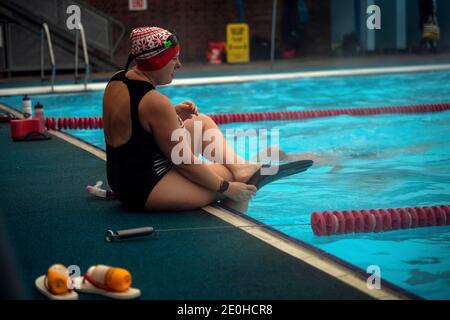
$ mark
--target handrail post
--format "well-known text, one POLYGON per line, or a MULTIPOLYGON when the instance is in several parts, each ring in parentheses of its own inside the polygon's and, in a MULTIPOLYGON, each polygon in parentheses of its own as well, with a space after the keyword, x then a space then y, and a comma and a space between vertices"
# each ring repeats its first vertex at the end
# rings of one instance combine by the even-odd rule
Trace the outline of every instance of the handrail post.
POLYGON ((77 78, 78 74, 78 49, 79 43, 78 36, 79 38, 78 31, 81 37, 81 41, 84 59, 85 66, 84 87, 86 91, 87 89, 87 83, 90 73, 90 69, 88 52, 86 39, 83 24, 79 23, 76 33, 75 50, 75 78, 77 78))
POLYGON ((40 53, 41 67, 41 81, 44 81, 44 52, 45 48, 44 47, 44 43, 45 33, 43 29, 41 31, 41 49, 40 53))
POLYGON ((42 27, 41 46, 41 79, 45 78, 44 77, 44 37, 48 38, 47 39, 47 43, 49 52, 51 67, 52 65, 51 82, 51 91, 54 92, 54 84, 56 72, 56 66, 55 59, 52 42, 50 32, 47 23, 43 23, 42 27))
POLYGON ((78 77, 78 62, 79 40, 79 36, 78 31, 75 31, 75 61, 74 65, 75 71, 75 82, 77 81, 78 77))

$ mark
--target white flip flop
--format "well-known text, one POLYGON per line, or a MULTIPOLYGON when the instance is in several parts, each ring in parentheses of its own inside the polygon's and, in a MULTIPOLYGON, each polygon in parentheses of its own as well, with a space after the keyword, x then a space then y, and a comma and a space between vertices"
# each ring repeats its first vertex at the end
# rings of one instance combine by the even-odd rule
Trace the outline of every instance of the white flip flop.
POLYGON ((52 294, 47 288, 46 281, 46 275, 42 275, 35 280, 35 285, 38 291, 40 292, 47 297, 52 300, 78 300, 79 297, 77 292, 73 291, 71 291, 65 294, 57 295, 52 294))
POLYGON ((139 289, 134 288, 130 288, 123 292, 118 292, 108 291, 101 288, 95 286, 84 277, 82 275, 81 277, 77 277, 73 279, 74 283, 74 287, 77 292, 82 293, 95 294, 102 295, 109 298, 116 299, 125 300, 134 299, 140 297, 141 293, 139 289))

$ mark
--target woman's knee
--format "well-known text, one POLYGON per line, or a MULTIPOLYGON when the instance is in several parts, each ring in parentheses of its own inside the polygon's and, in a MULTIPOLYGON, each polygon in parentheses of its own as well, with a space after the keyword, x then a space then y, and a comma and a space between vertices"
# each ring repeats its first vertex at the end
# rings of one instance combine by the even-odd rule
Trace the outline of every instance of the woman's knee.
POLYGON ((199 113, 198 118, 201 119, 202 122, 210 124, 214 124, 214 125, 216 124, 214 120, 209 116, 205 114, 201 113, 199 113))
POLYGON ((197 121, 201 122, 203 128, 208 127, 209 127, 212 125, 216 125, 216 124, 213 119, 209 116, 205 114, 201 113, 197 114, 199 115, 195 115, 189 120, 192 120, 192 122, 197 121))
POLYGON ((217 127, 217 126, 214 120, 209 116, 205 114, 201 113, 197 114, 199 115, 195 115, 190 119, 188 119, 184 121, 185 127, 188 131, 193 132, 194 132, 195 124, 196 122, 200 122, 202 131, 202 133, 205 128, 217 127))

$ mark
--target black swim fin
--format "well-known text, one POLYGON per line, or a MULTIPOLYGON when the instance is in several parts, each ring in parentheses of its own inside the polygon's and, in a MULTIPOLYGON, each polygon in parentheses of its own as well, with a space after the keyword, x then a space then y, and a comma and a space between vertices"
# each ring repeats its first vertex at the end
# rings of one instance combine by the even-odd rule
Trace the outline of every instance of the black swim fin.
MULTIPOLYGON (((257 171, 255 173, 246 183, 251 185, 255 185, 259 189, 265 185, 272 182, 288 176, 303 172, 310 168, 314 162, 311 160, 298 160, 300 161, 295 161, 285 164, 278 166, 278 170, 276 174, 270 175, 261 175, 261 169, 270 167, 269 165, 265 165, 257 171)), ((274 170, 275 168, 270 169, 274 170)))

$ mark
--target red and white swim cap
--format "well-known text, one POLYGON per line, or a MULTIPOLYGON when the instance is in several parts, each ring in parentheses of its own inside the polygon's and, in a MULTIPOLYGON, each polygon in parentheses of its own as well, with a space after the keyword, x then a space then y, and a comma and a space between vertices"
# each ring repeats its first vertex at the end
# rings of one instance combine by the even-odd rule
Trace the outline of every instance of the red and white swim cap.
POLYGON ((131 54, 137 56, 136 59, 137 68, 143 71, 154 71, 162 68, 174 57, 178 54, 180 47, 177 42, 167 47, 163 45, 172 35, 172 33, 164 29, 157 27, 140 27, 133 30, 130 35, 131 45, 131 54), (144 54, 142 53, 156 48, 154 51, 144 54))

